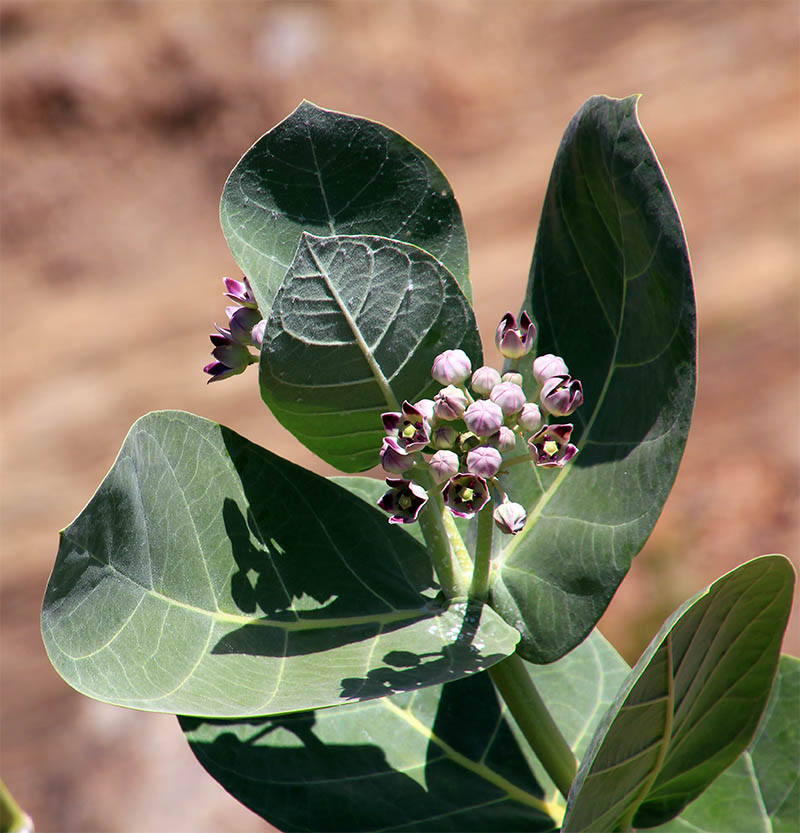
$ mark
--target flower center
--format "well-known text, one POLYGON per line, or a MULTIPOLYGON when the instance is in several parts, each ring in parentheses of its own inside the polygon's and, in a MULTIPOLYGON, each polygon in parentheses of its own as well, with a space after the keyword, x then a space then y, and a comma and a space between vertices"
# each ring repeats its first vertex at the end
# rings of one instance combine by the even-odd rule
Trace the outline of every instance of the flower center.
POLYGON ((548 456, 552 456, 558 453, 559 447, 557 442, 553 440, 549 440, 544 443, 543 447, 544 451, 548 456))
POLYGON ((464 488, 461 493, 461 499, 467 503, 473 499, 474 495, 474 490, 471 488, 464 488))

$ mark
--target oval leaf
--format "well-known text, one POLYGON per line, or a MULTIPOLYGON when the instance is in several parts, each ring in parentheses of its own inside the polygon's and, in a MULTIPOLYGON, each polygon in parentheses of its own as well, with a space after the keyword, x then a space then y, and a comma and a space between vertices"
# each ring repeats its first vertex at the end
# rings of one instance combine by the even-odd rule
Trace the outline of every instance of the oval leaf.
POLYGON ((794 580, 794 569, 784 556, 765 556, 749 562, 724 576, 673 613, 643 654, 595 734, 570 791, 563 830, 567 833, 614 831, 631 827, 651 827, 673 818, 739 756, 752 739, 772 687, 782 638, 790 612, 794 580))
POLYGON ((658 833, 745 833, 755 831, 782 833, 796 833, 800 819, 800 722, 797 717, 800 700, 800 660, 784 654, 780 660, 772 694, 752 742, 737 760, 695 801, 678 817, 654 829, 658 833))
POLYGON ((304 100, 289 116, 263 136, 245 153, 230 175, 223 190, 220 209, 221 226, 236 263, 250 279, 263 316, 267 317, 303 231, 321 235, 371 234, 409 242, 430 252, 452 272, 467 297, 471 297, 468 273, 466 237, 460 211, 447 180, 431 158, 399 134, 376 122, 324 109, 304 100))
POLYGON ((387 524, 385 515, 335 484, 274 455, 221 426, 183 412, 163 412, 145 416, 133 426, 111 470, 82 514, 62 533, 60 549, 43 604, 42 633, 51 662, 64 679, 82 693, 107 702, 150 711, 225 716, 278 713, 379 696, 439 683, 483 669, 512 653, 519 635, 489 609, 457 602, 441 610, 425 550, 409 536, 387 524), (420 658, 408 673, 398 673, 385 658, 400 649, 420 658))
POLYGON ((380 414, 387 411, 399 411, 402 400, 414 401, 433 395, 439 386, 431 377, 432 360, 445 349, 463 348, 477 367, 482 361, 481 345, 473 311, 448 270, 428 253, 416 247, 393 240, 364 236, 318 238, 304 233, 293 262, 277 295, 263 335, 260 366, 261 396, 279 421, 313 452, 343 471, 360 471, 376 466, 384 432, 380 414))
MULTIPOLYGON (((504 705, 499 701, 486 673, 460 681, 366 703, 268 719, 221 721, 179 718, 188 742, 201 764, 235 797, 264 819, 286 831, 376 831, 384 829, 438 831, 522 831, 553 830, 564 809, 504 705)), ((597 631, 566 658, 546 668, 527 666, 561 730, 578 754, 582 750, 629 668, 597 631)), ((414 662, 414 657, 398 654, 392 659, 399 666, 414 662)))
POLYGON ((512 499, 528 506, 528 523, 500 555, 491 605, 522 632, 521 654, 533 662, 551 662, 581 641, 599 619, 655 523, 674 480, 685 443, 694 397, 695 316, 690 266, 680 220, 663 173, 636 116, 636 97, 620 100, 597 97, 587 101, 569 124, 558 150, 542 212, 525 307, 535 310, 539 330, 537 352, 561 355, 584 388, 585 404, 567 420, 575 425, 572 439, 581 449, 575 460, 555 474, 528 466, 516 466, 503 482, 512 499))

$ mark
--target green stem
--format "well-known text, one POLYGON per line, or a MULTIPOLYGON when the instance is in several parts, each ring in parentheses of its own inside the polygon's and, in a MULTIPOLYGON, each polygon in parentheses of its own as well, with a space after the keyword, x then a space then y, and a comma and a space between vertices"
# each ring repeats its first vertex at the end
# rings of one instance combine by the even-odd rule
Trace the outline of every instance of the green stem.
POLYGON ((488 669, 498 691, 510 710, 524 736, 560 792, 566 799, 577 769, 576 759, 541 698, 520 657, 515 654, 488 669))
POLYGON ((471 598, 484 602, 487 598, 492 550, 493 523, 492 512, 493 501, 490 501, 477 515, 477 532, 474 565, 471 585, 469 594, 471 598))
POLYGON ((10 833, 28 833, 33 830, 33 823, 29 816, 22 810, 8 790, 2 780, 0 780, 0 830, 10 833))

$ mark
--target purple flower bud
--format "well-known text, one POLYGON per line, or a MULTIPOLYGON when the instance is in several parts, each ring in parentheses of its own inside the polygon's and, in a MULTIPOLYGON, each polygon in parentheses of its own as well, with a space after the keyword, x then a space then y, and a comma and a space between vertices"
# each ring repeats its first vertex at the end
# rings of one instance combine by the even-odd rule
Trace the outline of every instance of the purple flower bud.
POLYGON ((232 340, 238 344, 247 345, 253 344, 252 335, 252 331, 257 324, 262 320, 260 314, 257 310, 247 307, 235 307, 233 312, 230 317, 229 330, 232 340))
POLYGON ((441 420, 448 421, 459 419, 463 416, 468 403, 467 397, 463 391, 453 385, 448 385, 440 390, 434 397, 434 412, 437 418, 441 420))
POLYGON ((415 461, 414 456, 410 454, 392 437, 384 437, 381 449, 379 453, 381 465, 387 473, 398 474, 403 472, 412 467, 415 461))
POLYGON ((578 451, 576 446, 568 442, 573 428, 572 424, 557 424, 552 426, 545 425, 532 437, 528 441, 529 450, 537 466, 548 467, 563 467, 578 451))
POLYGON ((504 415, 510 416, 519 412, 525 403, 525 395, 523 389, 512 382, 502 382, 493 388, 490 394, 491 401, 498 405, 501 409, 504 415))
POLYGON ((501 382, 510 382, 522 387, 523 382, 523 378, 522 374, 514 371, 510 371, 503 374, 501 378, 501 382))
POLYGON ((478 437, 488 437, 497 432, 503 423, 503 412, 499 405, 491 401, 485 400, 478 400, 468 406, 464 414, 464 420, 468 429, 478 437))
POLYGON ((561 357, 550 354, 545 354, 536 358, 533 363, 533 375, 539 385, 543 385, 545 381, 551 377, 557 375, 567 375, 569 371, 564 361, 561 357))
POLYGON ((439 450, 429 459, 429 465, 432 477, 437 484, 442 483, 458 473, 459 467, 459 460, 458 455, 451 451, 445 450, 439 450))
POLYGON ((219 381, 241 373, 252 363, 258 361, 257 357, 252 355, 245 346, 234 343, 230 337, 222 333, 211 334, 210 339, 215 346, 211 353, 215 360, 202 368, 211 377, 207 382, 219 381))
POLYGON ((454 444, 458 436, 456 431, 452 426, 446 425, 440 425, 432 430, 431 445, 437 449, 450 449, 454 444))
POLYGON ((471 474, 457 474, 451 478, 443 488, 442 493, 445 504, 453 515, 459 517, 470 518, 484 506, 489 501, 489 493, 486 483, 481 477, 471 474))
POLYGON ((574 412, 583 402, 583 395, 580 381, 565 375, 558 375, 550 378, 544 383, 540 395, 540 400, 543 406, 547 411, 555 416, 566 416, 574 412))
POLYGON ((497 449, 490 446, 480 446, 467 453, 466 460, 467 468, 469 472, 484 479, 490 479, 496 474, 502 463, 502 455, 497 449))
POLYGON ((470 376, 472 371, 470 359, 463 350, 456 349, 454 350, 447 350, 437 356, 434 360, 431 373, 433 378, 442 385, 461 384, 470 376))
POLYGON ((242 282, 224 276, 223 280, 226 290, 224 294, 238 305, 255 309, 257 309, 257 304, 247 277, 243 276, 242 282))
POLYGON ((488 438, 488 444, 497 449, 502 454, 514 449, 516 445, 516 436, 513 430, 505 426, 501 426, 498 432, 488 438))
POLYGON ((429 423, 433 421, 434 411, 434 402, 430 399, 422 399, 414 403, 414 407, 418 410, 429 423))
POLYGON ((516 318, 511 312, 505 313, 498 326, 495 338, 496 344, 502 355, 508 358, 517 359, 529 353, 536 337, 536 328, 527 314, 524 310, 521 314, 518 328, 516 318))
POLYGON ((251 339, 254 346, 260 349, 262 342, 266 324, 266 319, 262 319, 259 323, 254 326, 251 332, 251 339))
POLYGON ((400 478, 386 478, 385 482, 390 488, 377 502, 378 506, 390 514, 389 523, 411 523, 417 520, 420 511, 427 501, 428 497, 424 489, 414 482, 400 478))
POLYGON ((482 366, 473 373, 471 380, 471 386, 473 391, 479 395, 484 396, 488 396, 494 386, 500 383, 501 379, 499 372, 494 368, 487 366, 482 366))
POLYGON ((526 512, 523 506, 517 503, 507 501, 497 506, 493 513, 493 518, 497 526, 503 533, 515 535, 523 529, 526 521, 526 512))
POLYGON ((535 432, 539 430, 543 423, 543 418, 539 407, 534 403, 525 402, 518 416, 518 423, 522 430, 528 432, 535 432))
POLYGON ((430 443, 430 425, 420 409, 406 401, 403 401, 401 413, 392 412, 384 413, 381 416, 387 435, 396 438, 400 446, 410 453, 421 450, 430 443))

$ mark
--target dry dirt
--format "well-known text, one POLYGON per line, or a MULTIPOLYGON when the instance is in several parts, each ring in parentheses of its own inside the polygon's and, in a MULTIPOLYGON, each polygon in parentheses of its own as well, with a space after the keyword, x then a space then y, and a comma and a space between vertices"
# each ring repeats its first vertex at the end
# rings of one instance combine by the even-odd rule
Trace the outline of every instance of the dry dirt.
MULTIPOLYGON (((206 388, 201 366, 207 361, 209 324, 223 313, 220 276, 237 273, 217 225, 217 201, 224 178, 245 148, 303 99, 389 123, 431 153, 450 177, 467 223, 479 323, 490 334, 500 314, 519 303, 552 157, 568 118, 590 94, 643 94, 639 113, 665 167, 685 223, 695 271, 700 329, 700 378, 695 419, 676 487, 654 533, 601 623, 604 631, 632 660, 670 609, 716 576, 756 554, 778 551, 797 557, 798 435, 798 4, 794 2, 380 2, 282 3, 9 2, 2 3, 2 435, 2 775, 42 831, 256 831, 266 827, 222 791, 194 762, 172 718, 117 709, 86 700, 69 689, 49 667, 38 633, 38 608, 57 544, 57 532, 78 513, 112 462, 130 423, 147 410, 180 407, 220 421, 287 457, 327 473, 260 405, 252 374, 206 388)), ((785 647, 800 652, 796 618, 785 647)))

